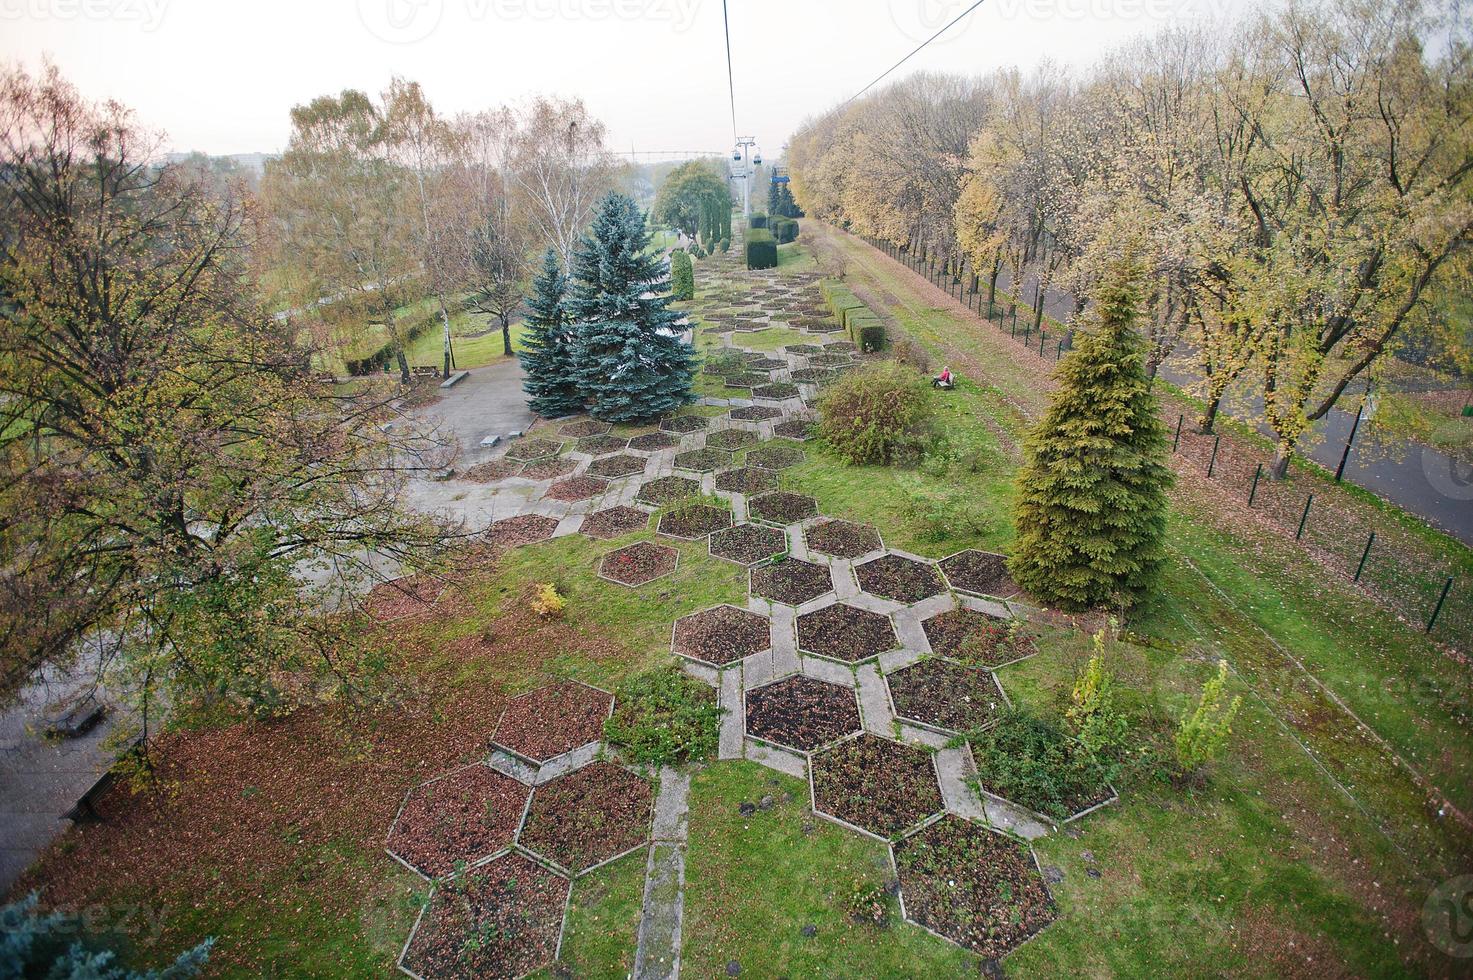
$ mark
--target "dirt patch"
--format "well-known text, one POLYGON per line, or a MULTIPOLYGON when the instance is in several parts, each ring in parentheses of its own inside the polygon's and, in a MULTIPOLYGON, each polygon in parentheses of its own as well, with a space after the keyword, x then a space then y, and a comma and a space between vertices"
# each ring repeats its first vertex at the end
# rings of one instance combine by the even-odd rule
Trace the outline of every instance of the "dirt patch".
POLYGON ((364 600, 364 607, 371 617, 380 622, 389 622, 427 615, 446 590, 448 584, 441 578, 421 573, 408 576, 374 585, 364 600))
POLYGON ((707 472, 731 465, 733 460, 731 453, 715 449, 700 449, 679 453, 674 458, 674 464, 676 468, 702 472, 707 472))
POLYGON ((542 762, 600 739, 604 722, 613 707, 614 695, 576 682, 564 681, 541 687, 511 700, 507 705, 492 736, 493 743, 527 759, 542 762))
POLYGON ((672 548, 641 541, 610 553, 600 561, 598 572, 602 577, 627 586, 636 587, 673 572, 678 563, 678 553, 672 548))
POLYGON ((686 415, 667 418, 661 421, 660 427, 663 431, 683 434, 703 430, 708 427, 709 421, 706 417, 692 415, 686 415))
POLYGON ((775 489, 777 485, 777 476, 772 471, 751 467, 742 467, 718 473, 715 480, 715 488, 720 491, 746 494, 750 495, 775 489))
POLYGON ((877 835, 889 839, 945 808, 930 752, 865 733, 813 755, 811 766, 815 808, 877 835))
POLYGON ((513 843, 530 791, 525 785, 482 764, 474 764, 426 782, 410 791, 387 839, 387 849, 429 878, 440 878, 453 872, 459 864, 472 864, 513 843))
POLYGON ((729 605, 722 605, 678 619, 673 632, 673 649, 677 653, 720 666, 731 663, 770 648, 770 622, 766 617, 729 605))
POLYGON ((678 444, 678 439, 662 431, 643 434, 632 438, 629 442, 630 449, 646 452, 652 452, 673 447, 678 444))
POLYGON ((958 609, 939 614, 924 621, 922 627, 934 652, 966 664, 993 668, 1031 656, 1036 650, 1033 636, 1021 620, 1004 620, 971 609, 958 609))
POLYGON ((550 539, 560 523, 556 519, 541 515, 527 514, 501 520, 491 524, 485 533, 486 539, 501 547, 515 547, 550 539))
POLYGON ((528 438, 516 441, 509 447, 504 455, 506 459, 517 460, 523 462, 555 455, 563 449, 563 443, 557 440, 541 438, 528 438))
POLYGON ((764 421, 779 417, 783 414, 780 409, 769 406, 747 406, 731 410, 730 418, 737 421, 764 421))
POLYGON ((636 500, 654 506, 663 506, 685 498, 700 494, 700 485, 699 481, 684 477, 670 476, 655 479, 642 484, 636 494, 636 500))
POLYGON ((889 617, 842 603, 837 603, 798 617, 797 624, 798 647, 803 651, 851 663, 862 661, 898 646, 898 641, 889 617))
POLYGON ((785 604, 797 606, 829 593, 834 589, 828 568, 791 558, 784 558, 771 564, 754 569, 751 574, 750 591, 752 595, 785 604))
POLYGON ((498 482, 518 474, 521 467, 516 461, 503 458, 490 460, 470 467, 460 474, 460 479, 470 482, 483 483, 498 482))
POLYGON ((782 531, 761 525, 742 523, 725 530, 716 532, 710 539, 709 552, 712 556, 732 561, 744 565, 751 565, 771 558, 786 551, 788 544, 786 536, 782 531))
POLYGON ((748 430, 736 429, 723 429, 709 434, 706 438, 706 448, 731 451, 756 445, 760 439, 756 433, 748 430))
POLYGON ((595 456, 608 455, 622 450, 628 447, 629 439, 606 434, 583 437, 577 440, 576 451, 595 456))
POLYGON ((773 491, 756 496, 750 501, 749 510, 753 517, 773 524, 786 525, 798 522, 817 515, 817 504, 815 499, 809 496, 783 491, 773 491))
POLYGON ((860 720, 854 692, 847 688, 799 675, 749 691, 746 695, 746 729, 752 736, 804 751, 810 751, 860 729, 860 720))
POLYGON ((717 531, 730 527, 732 523, 732 512, 726 508, 703 504, 679 505, 661 516, 658 525, 658 533, 667 536, 691 540, 703 538, 717 531))
POLYGON ((1001 598, 1013 598, 1020 591, 1007 573, 1005 556, 976 550, 967 550, 944 559, 940 564, 940 568, 953 588, 961 591, 1001 598))
POLYGON ((819 553, 845 559, 854 559, 878 550, 883 546, 878 533, 872 526, 841 520, 823 520, 804 529, 804 537, 808 548, 819 553))
POLYGON ((542 459, 534 460, 523 465, 519 476, 529 479, 536 480, 558 479, 569 475, 578 467, 578 461, 564 457, 548 457, 542 459))
POLYGON ((885 555, 855 567, 855 573, 861 588, 874 595, 900 602, 913 603, 946 592, 946 586, 933 566, 897 555, 885 555))
POLYGON ((627 454, 620 454, 595 460, 591 463, 587 472, 592 476, 614 479, 621 478, 643 473, 646 467, 646 461, 643 457, 627 454))
POLYGON ((648 528, 650 514, 633 507, 620 505, 595 512, 586 516, 580 527, 580 532, 590 537, 606 540, 648 528))
POLYGON ((568 502, 574 502, 592 498, 606 492, 610 484, 605 480, 585 476, 566 480, 552 484, 545 493, 545 498, 568 502))
POLYGON ((990 670, 930 658, 906 667, 887 676, 892 699, 898 716, 950 731, 968 732, 982 729, 993 723, 1005 704, 1000 688, 990 670))
POLYGON ((536 787, 519 843, 576 874, 639 846, 649 838, 653 791, 649 782, 610 762, 598 761, 536 787))

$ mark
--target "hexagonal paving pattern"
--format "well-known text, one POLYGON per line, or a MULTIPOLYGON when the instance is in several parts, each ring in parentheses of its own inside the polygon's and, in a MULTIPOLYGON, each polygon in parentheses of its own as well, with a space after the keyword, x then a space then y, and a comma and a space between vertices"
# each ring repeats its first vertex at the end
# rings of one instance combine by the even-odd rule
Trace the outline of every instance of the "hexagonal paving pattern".
POLYGON ((513 843, 530 790, 518 781, 477 762, 425 782, 409 791, 389 832, 386 847, 391 854, 430 879, 451 874, 459 865, 475 864, 513 843))
POLYGON ((557 430, 559 435, 575 438, 580 438, 608 433, 612 427, 610 423, 598 420, 585 418, 563 424, 557 430))
POLYGON ((505 453, 505 458, 522 461, 526 461, 554 455, 560 452, 564 444, 558 440, 534 437, 521 439, 512 443, 505 453))
POLYGON ((899 645, 889 616, 842 603, 836 603, 797 618, 797 636, 799 649, 804 652, 852 663, 863 661, 899 645))
POLYGON ((1050 923, 1055 915, 1055 905, 1028 845, 949 813, 931 825, 895 844, 893 849, 907 918, 989 958, 1000 959, 1050 923))
POLYGON ((457 886, 437 888, 401 955, 400 966, 414 975, 427 978, 522 977, 551 963, 556 955, 571 886, 569 879, 514 851, 469 871, 457 886), (477 937, 474 944, 466 942, 469 937, 477 937))
POLYGON ((606 480, 586 476, 568 479, 552 484, 543 495, 547 498, 567 502, 575 502, 592 498, 601 494, 608 490, 609 484, 606 480))
POLYGON ((581 534, 598 539, 610 539, 647 528, 651 514, 634 507, 620 505, 593 512, 585 517, 579 529, 581 534))
POLYGON ((604 457, 593 461, 586 472, 592 476, 615 479, 643 473, 646 467, 646 458, 625 453, 604 457))
POLYGON ((815 753, 810 760, 814 809, 881 837, 892 838, 945 808, 930 751, 918 747, 905 745, 867 732, 815 753))
POLYGON ((991 726, 1006 706, 1006 701, 994 675, 986 668, 969 666, 938 658, 928 658, 888 674, 886 679, 897 716, 927 726, 951 732, 972 732, 991 726))
POLYGON ((601 578, 634 588, 674 572, 678 562, 678 552, 673 548, 646 542, 639 542, 619 549, 606 555, 600 560, 597 573, 601 578))
POLYGON ((708 549, 711 556, 744 565, 752 565, 766 560, 784 552, 788 547, 786 535, 779 529, 748 523, 742 523, 712 535, 708 549))
POLYGON ((874 595, 900 602, 913 603, 948 591, 940 576, 932 565, 893 554, 887 554, 854 567, 860 588, 874 595))
POLYGON ((746 494, 754 494, 776 489, 778 483, 776 474, 772 471, 751 467, 742 467, 719 472, 715 477, 715 489, 719 491, 746 494))
POLYGON ((548 539, 552 537, 559 524, 558 519, 536 514, 524 514, 494 522, 485 532, 485 537, 490 541, 504 547, 514 547, 548 539))
POLYGON ((673 447, 678 444, 679 440, 665 431, 657 431, 633 437, 628 444, 630 449, 645 452, 652 452, 673 447))
POLYGON ((746 730, 751 736, 801 751, 810 751, 860 730, 860 719, 854 690, 798 674, 746 692, 746 730))
POLYGON ((707 428, 710 420, 702 416, 690 415, 683 415, 664 419, 660 424, 662 430, 675 433, 687 433, 701 430, 707 428))
POLYGON ((721 605, 680 618, 674 625, 672 647, 674 653, 717 666, 723 666, 768 649, 770 645, 770 623, 767 617, 730 605, 721 605))
POLYGON ((620 451, 628 447, 629 439, 606 434, 583 437, 577 440, 576 447, 577 451, 591 455, 598 456, 606 455, 620 451))
POLYGON ((1021 591, 1007 573, 1005 555, 975 550, 966 550, 943 559, 938 565, 952 587, 958 591, 1007 599, 1015 597, 1021 591))
POLYGON ((774 434, 783 438, 800 441, 805 441, 812 438, 815 423, 805 419, 790 419, 774 426, 774 434))
POLYGON ((780 417, 783 413, 781 409, 770 406, 748 406, 731 410, 730 417, 737 421, 764 421, 780 417))
POLYGON ((676 468, 700 472, 708 472, 732 465, 732 453, 714 449, 700 449, 678 453, 673 460, 676 468))
POLYGON ((706 537, 714 532, 730 527, 732 523, 732 513, 728 508, 698 503, 677 506, 661 515, 657 529, 661 535, 688 540, 694 540, 706 537))
POLYGON ((644 844, 650 838, 650 821, 654 795, 650 782, 619 766, 605 761, 597 761, 537 786, 518 843, 576 875, 644 844))
POLYGON ((571 458, 554 456, 542 458, 530 461, 523 465, 518 475, 524 478, 532 480, 543 480, 556 479, 569 475, 578 468, 578 461, 571 458))
POLYGON ((799 522, 817 514, 817 504, 814 498, 804 495, 783 491, 773 491, 753 497, 749 503, 749 511, 754 518, 777 525, 787 525, 799 522))
POLYGON ((807 457, 802 449, 790 445, 770 444, 749 452, 744 459, 744 464, 770 470, 779 470, 802 463, 807 457))
POLYGON ((791 558, 786 558, 768 565, 756 568, 751 572, 750 591, 752 595, 774 602, 797 606, 827 594, 833 590, 833 582, 828 568, 791 558))
POLYGON ((759 441, 758 434, 749 430, 735 429, 724 429, 708 434, 705 444, 707 448, 731 451, 756 445, 759 441))
POLYGON ((491 737, 492 746, 539 764, 602 738, 603 724, 613 710, 614 698, 613 694, 573 681, 560 681, 541 687, 512 699, 504 710, 491 737))
POLYGON ((669 476, 655 479, 641 485, 635 497, 638 501, 654 506, 662 506, 684 498, 700 495, 701 487, 700 482, 686 477, 669 476))
POLYGON ((810 551, 845 559, 854 559, 878 550, 882 547, 880 536, 873 526, 841 520, 823 520, 805 528, 803 532, 806 545, 810 551))
POLYGON ((975 610, 963 608, 937 614, 923 621, 922 626, 933 652, 969 664, 996 668, 1033 655, 1036 651, 1032 632, 1022 620, 997 618, 975 610))

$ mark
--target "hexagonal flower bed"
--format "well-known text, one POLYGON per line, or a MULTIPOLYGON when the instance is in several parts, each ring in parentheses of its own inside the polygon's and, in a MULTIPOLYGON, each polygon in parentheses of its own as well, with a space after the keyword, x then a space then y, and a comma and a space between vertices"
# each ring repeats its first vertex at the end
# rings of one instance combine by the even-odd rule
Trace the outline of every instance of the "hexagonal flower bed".
POLYGON ((669 574, 675 570, 678 562, 678 552, 672 548, 647 542, 638 542, 605 555, 600 561, 597 574, 604 579, 626 586, 637 587, 669 574))
POLYGON ((786 535, 780 530, 756 524, 742 523, 712 535, 708 549, 711 556, 744 565, 751 565, 771 558, 786 551, 788 546, 786 535))
POLYGON ((770 623, 767 617, 730 605, 722 605, 683 617, 676 621, 673 632, 672 650, 677 654, 717 666, 724 666, 770 648, 770 623))
POLYGON ((899 645, 890 617, 842 603, 836 603, 800 616, 797 621, 797 637, 799 649, 803 652, 856 664, 899 645))
POLYGON ((691 415, 669 417, 661 421, 660 428, 666 432, 679 433, 688 433, 704 429, 709 425, 709 420, 703 416, 691 415))
POLYGON ((854 559, 878 550, 882 547, 880 536, 873 526, 841 520, 828 519, 804 528, 805 543, 810 551, 845 559, 854 559))
POLYGON ((593 461, 587 471, 589 475, 606 478, 615 479, 630 476, 644 472, 646 465, 645 458, 625 453, 601 458, 593 461))
POLYGON ((882 838, 892 838, 945 808, 930 751, 882 738, 866 732, 813 754, 810 767, 814 810, 882 838))
POLYGON ((501 458, 487 461, 470 467, 460 474, 460 479, 471 482, 484 483, 497 482, 518 474, 522 466, 517 461, 501 458))
POLYGON ((545 493, 546 498, 567 502, 574 502, 589 499, 606 492, 610 484, 605 480, 587 476, 573 478, 552 484, 545 493))
POLYGON ((706 448, 731 451, 756 445, 760 439, 756 433, 748 430, 736 429, 724 429, 709 434, 706 438, 706 448))
POLYGON ((747 368, 752 371, 770 371, 787 367, 787 360, 775 358, 758 353, 754 353, 747 356, 746 363, 747 368))
POLYGON ((526 461, 554 455, 560 452, 564 444, 558 440, 539 438, 526 438, 515 441, 506 451, 505 458, 521 461, 526 461))
POLYGON ((744 465, 758 467, 770 470, 779 470, 802 463, 807 457, 802 449, 788 445, 772 444, 749 452, 744 459, 744 465))
POLYGON ((850 354, 826 352, 809 358, 809 364, 818 367, 839 367, 851 364, 854 360, 850 354))
POLYGON ((782 411, 776 407, 766 406, 747 406, 731 410, 730 416, 733 420, 742 421, 764 421, 782 416, 782 411))
POLYGON ((671 537, 692 540, 703 538, 717 531, 730 527, 732 523, 732 513, 727 508, 698 503, 680 504, 660 517, 657 530, 659 534, 671 537))
POLYGON ((561 681, 541 687, 512 699, 506 706, 491 737, 491 745, 538 764, 601 739, 604 721, 610 716, 615 701, 612 694, 575 681, 561 681))
POLYGON ((676 468, 702 472, 709 472, 732 464, 732 453, 714 449, 701 449, 678 453, 673 460, 676 468))
POLYGON ((963 608, 942 613, 924 620, 922 627, 934 652, 967 664, 995 668, 1026 658, 1037 652, 1032 632, 1022 620, 997 618, 975 610, 963 608))
POLYGON ((796 606, 820 597, 834 590, 829 568, 790 558, 785 558, 768 565, 753 569, 750 582, 750 594, 778 603, 796 606))
POLYGON ((585 516, 579 530, 589 537, 607 540, 647 528, 649 523, 650 514, 637 508, 623 505, 619 505, 594 512, 585 516))
POLYGON ((797 397, 799 393, 797 385, 785 382, 778 382, 763 385, 755 386, 752 391, 754 398, 773 400, 780 400, 797 397))
POLYGON ((557 955, 571 882, 565 877, 514 851, 468 871, 462 878, 437 888, 414 930, 400 961, 400 967, 416 976, 427 978, 521 977, 550 964, 557 955))
POLYGON ((1019 594, 1020 590, 1007 573, 1005 555, 975 550, 965 550, 944 559, 938 564, 951 586, 958 591, 1001 598, 1011 598, 1019 594))
POLYGON ((745 388, 749 389, 767 384, 771 380, 769 372, 760 372, 747 371, 726 376, 723 381, 728 388, 745 388))
POLYGON ((488 541, 503 547, 515 547, 551 538, 560 523, 557 519, 542 515, 526 514, 497 521, 490 525, 484 534, 488 541))
POLYGON ((649 782, 617 765, 600 760, 536 787, 518 843, 576 875, 643 845, 650 838, 653 791, 649 782))
POLYGON ((547 457, 531 461, 523 465, 518 475, 526 479, 537 480, 557 479, 569 475, 577 468, 578 464, 576 460, 565 457, 547 457))
POLYGON ((409 790, 389 833, 385 845, 390 854, 428 878, 440 878, 453 872, 458 865, 474 864, 511 845, 520 824, 530 790, 517 781, 477 762, 425 782, 409 790))
POLYGON ((817 503, 813 497, 785 491, 772 491, 752 498, 749 505, 749 511, 755 519, 778 525, 786 525, 796 523, 816 515, 817 511, 817 503))
POLYGON ((557 430, 559 435, 576 438, 599 435, 608 433, 612 427, 609 422, 586 418, 564 424, 557 430))
POLYGON ((854 567, 861 589, 874 595, 900 602, 912 603, 947 592, 945 584, 932 565, 893 554, 888 554, 854 567))
POLYGON ((988 958, 1002 958, 1051 922, 1055 915, 1055 906, 1029 846, 956 816, 949 814, 893 846, 906 918, 988 958))
POLYGON ((630 449, 645 452, 652 452, 673 447, 678 444, 678 439, 662 430, 633 437, 628 444, 630 449))
POLYGON ((886 678, 897 715, 925 726, 951 732, 968 732, 981 730, 993 724, 1007 703, 1002 691, 991 671, 936 658, 928 658, 889 674, 886 678))
POLYGON ((662 506, 687 497, 698 495, 701 489, 699 481, 684 477, 670 476, 655 479, 642 484, 636 494, 636 499, 643 503, 655 506, 662 506))
POLYGON ((729 470, 718 473, 715 480, 715 487, 718 491, 749 494, 755 494, 777 488, 777 477, 774 472, 753 467, 743 467, 729 470))
POLYGON ((444 592, 447 586, 443 579, 422 573, 418 573, 375 584, 365 598, 364 607, 373 618, 381 622, 389 622, 429 612, 444 592))
POLYGON ((605 434, 584 437, 577 440, 576 447, 577 451, 591 455, 598 456, 607 455, 625 449, 629 443, 628 439, 605 434))
POLYGON ((854 690, 802 675, 797 675, 748 691, 745 696, 746 730, 751 736, 783 746, 807 752, 859 731, 861 726, 854 690))
POLYGON ((795 382, 814 384, 825 383, 833 379, 834 375, 833 369, 817 367, 811 367, 793 370, 790 375, 795 382))
POLYGON ((810 439, 813 434, 814 423, 806 419, 791 419, 774 426, 774 434, 784 438, 802 441, 810 439))

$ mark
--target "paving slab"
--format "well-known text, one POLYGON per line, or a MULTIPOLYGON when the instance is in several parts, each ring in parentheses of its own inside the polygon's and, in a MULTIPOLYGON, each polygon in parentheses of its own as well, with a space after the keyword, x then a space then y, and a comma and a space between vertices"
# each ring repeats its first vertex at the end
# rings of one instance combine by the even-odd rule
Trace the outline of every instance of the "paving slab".
POLYGON ((886 685, 875 663, 867 663, 860 666, 855 672, 862 723, 867 731, 888 737, 894 734, 894 718, 886 685))
POLYGON ((722 716, 719 740, 719 759, 742 758, 745 720, 744 715, 742 670, 725 670, 721 675, 719 702, 725 712, 722 716))

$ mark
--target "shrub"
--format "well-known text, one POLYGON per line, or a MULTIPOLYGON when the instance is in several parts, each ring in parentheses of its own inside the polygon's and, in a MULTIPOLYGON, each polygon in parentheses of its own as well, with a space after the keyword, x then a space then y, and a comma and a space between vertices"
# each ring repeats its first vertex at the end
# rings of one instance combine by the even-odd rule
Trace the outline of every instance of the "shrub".
POLYGON ((1225 708, 1223 704, 1224 689, 1228 675, 1227 660, 1220 660, 1216 674, 1205 682, 1196 708, 1183 717, 1175 735, 1176 758, 1182 775, 1194 775, 1204 766, 1221 755, 1231 730, 1231 725, 1241 705, 1241 696, 1235 697, 1225 708))
POLYGON ((1092 805, 1108 794, 1110 784, 1119 771, 1118 763, 1090 753, 1061 728, 1022 709, 1012 707, 1001 714, 994 726, 972 737, 980 785, 1006 799, 1061 821, 1092 805))
POLYGON ((1128 726, 1125 717, 1115 708, 1113 677, 1104 667, 1106 629, 1102 628, 1093 637, 1094 653, 1077 679, 1066 715, 1074 736, 1083 750, 1098 758, 1118 759, 1124 751, 1128 726))
POLYGON ((775 268, 778 263, 777 243, 769 231, 759 229, 748 233, 746 241, 746 262, 749 269, 775 268))
POLYGON ((19 900, 0 907, 0 936, 4 937, 5 960, 3 968, 5 977, 63 977, 76 980, 183 980, 197 976, 207 961, 214 942, 212 937, 177 957, 172 963, 160 970, 137 972, 119 963, 117 954, 102 935, 93 933, 88 917, 75 917, 62 912, 38 913, 38 896, 33 892, 19 900))
POLYGON ((749 229, 764 229, 768 228, 768 216, 760 213, 754 213, 749 218, 749 229))
POLYGON ((689 300, 694 298, 694 272, 690 256, 684 250, 675 250, 671 255, 670 267, 672 298, 679 300, 689 300))
POLYGON ((864 366, 846 373, 828 387, 822 398, 819 433, 843 459, 854 465, 888 464, 902 458, 918 458, 930 430, 931 402, 924 382, 912 372, 892 362, 881 362, 864 366))
POLYGON ((632 676, 621 684, 616 693, 616 711, 605 723, 605 736, 610 742, 624 747, 637 764, 653 767, 707 759, 713 756, 718 748, 720 717, 724 711, 716 703, 713 689, 671 666, 632 676))
POLYGON ((542 583, 537 586, 536 591, 530 605, 534 612, 539 616, 545 618, 554 618, 561 617, 567 602, 552 583, 542 583))
POLYGON ((723 254, 729 252, 730 248, 731 242, 729 237, 722 237, 719 242, 719 249, 723 254))
POLYGON ((796 240, 799 234, 799 223, 792 218, 780 217, 773 217, 770 222, 770 226, 776 238, 779 243, 788 243, 796 240))

